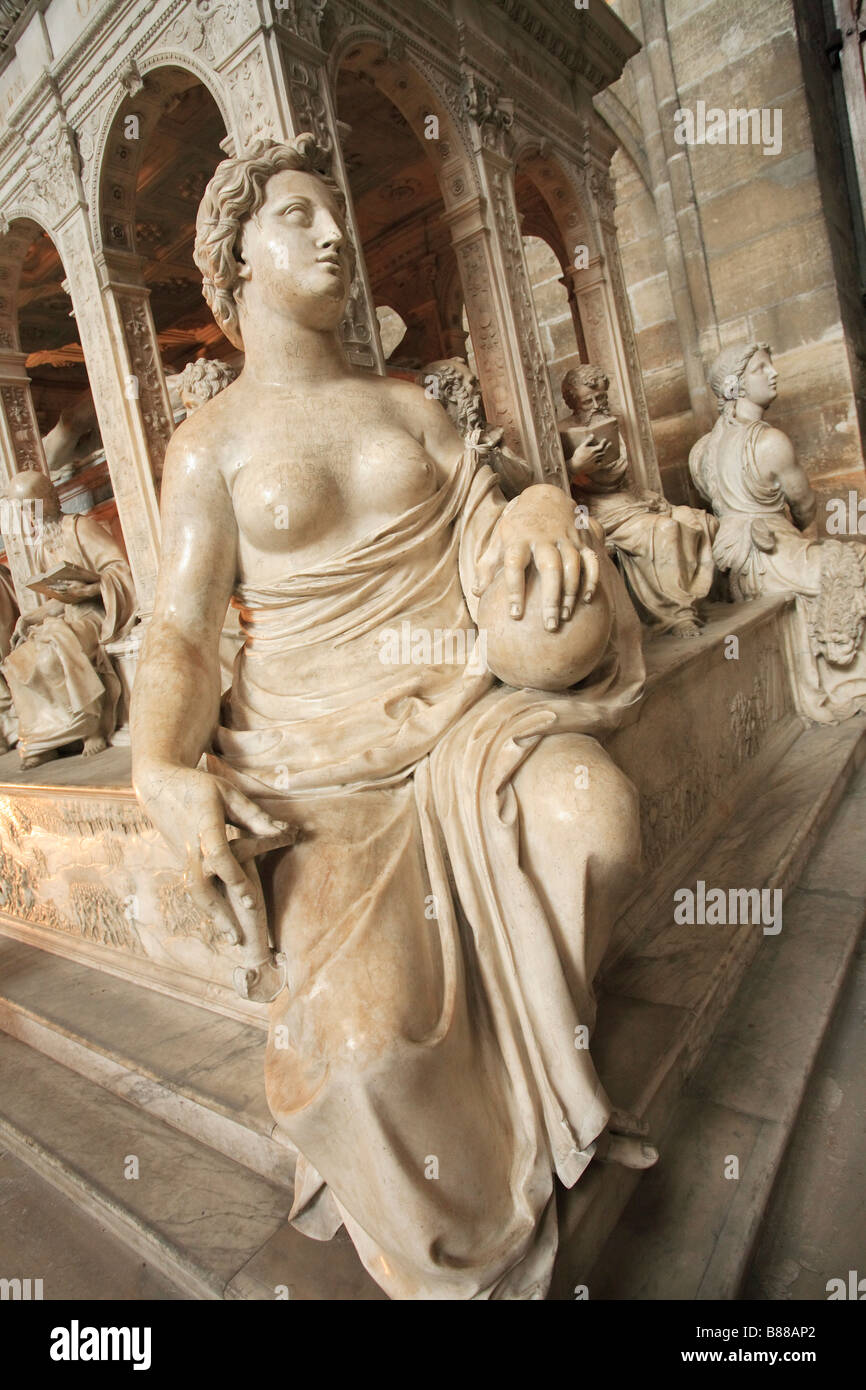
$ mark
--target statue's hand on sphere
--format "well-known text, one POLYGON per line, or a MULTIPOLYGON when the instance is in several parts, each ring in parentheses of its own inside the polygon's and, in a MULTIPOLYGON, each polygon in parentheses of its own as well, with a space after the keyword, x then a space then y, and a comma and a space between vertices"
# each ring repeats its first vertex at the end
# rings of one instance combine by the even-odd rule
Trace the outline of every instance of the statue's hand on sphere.
POLYGON ((545 630, 553 632, 573 615, 583 571, 583 602, 591 603, 598 584, 599 574, 598 558, 590 542, 586 525, 577 529, 574 504, 566 493, 553 485, 542 484, 529 487, 505 507, 495 528, 490 542, 480 560, 474 592, 481 596, 492 582, 501 566, 504 570, 510 616, 517 621, 524 613, 527 570, 532 563, 540 576, 542 596, 542 614, 545 630))
POLYGON ((229 845, 228 823, 255 837, 278 837, 287 830, 285 824, 272 818, 230 783, 203 770, 165 764, 153 764, 139 770, 134 782, 139 800, 184 867, 185 888, 201 911, 214 920, 231 944, 250 945, 254 937, 267 941, 266 911, 259 881, 246 873, 229 845))

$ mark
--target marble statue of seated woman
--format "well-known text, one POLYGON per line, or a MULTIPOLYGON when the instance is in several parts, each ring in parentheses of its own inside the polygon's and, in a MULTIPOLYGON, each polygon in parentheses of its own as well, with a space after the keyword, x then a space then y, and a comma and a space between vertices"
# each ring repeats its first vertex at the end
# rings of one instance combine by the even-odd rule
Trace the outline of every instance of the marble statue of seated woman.
POLYGON ((133 777, 139 800, 185 867, 189 889, 249 962, 252 946, 274 944, 273 969, 240 971, 246 983, 275 978, 265 1065, 266 1094, 276 1122, 298 1153, 291 1221, 305 1233, 326 1240, 344 1223, 366 1268, 392 1298, 543 1298, 558 1244, 554 1175, 570 1187, 594 1158, 643 1167, 656 1160, 640 1120, 617 1111, 597 1076, 588 1046, 596 1011, 592 982, 639 861, 638 796, 598 742, 634 712, 644 680, 637 619, 597 532, 574 530, 574 504, 559 488, 533 485, 506 506, 493 472, 460 437, 442 407, 411 382, 365 373, 348 365, 337 335, 353 276, 340 190, 323 173, 312 135, 284 144, 265 143, 218 166, 199 208, 195 257, 218 325, 246 357, 240 377, 181 424, 168 447, 162 497, 163 547, 157 596, 133 695, 133 777), (595 667, 576 689, 547 694, 531 648, 536 635, 571 651, 599 603, 610 619, 595 667), (509 628, 526 676, 522 688, 500 685, 476 655, 478 606, 486 601, 509 628), (244 638, 230 690, 220 702, 218 638, 229 601, 239 609, 244 638))
POLYGON ((682 505, 672 506, 661 494, 634 491, 628 483, 628 462, 615 419, 608 412, 608 376, 599 368, 588 363, 568 372, 561 383, 562 397, 573 414, 558 425, 575 497, 602 526, 609 546, 615 550, 630 592, 643 619, 657 631, 679 637, 698 636, 702 625, 697 605, 708 594, 715 574, 711 547, 716 524, 709 513, 682 505), (591 449, 593 437, 597 436, 597 448, 591 449))
POLYGON ((711 368, 709 380, 721 413, 711 433, 702 437, 691 450, 689 466, 695 484, 721 522, 714 543, 716 564, 729 573, 733 597, 745 600, 768 594, 795 594, 796 603, 785 622, 787 658, 800 713, 817 722, 836 723, 866 708, 866 652, 863 639, 866 620, 866 548, 861 542, 818 539, 812 526, 816 511, 816 498, 787 436, 763 418, 776 396, 778 376, 768 343, 737 344, 723 350, 711 368))
POLYGON ((83 514, 63 515, 54 485, 48 476, 34 469, 15 474, 5 490, 9 500, 41 503, 43 520, 29 549, 33 575, 55 573, 65 565, 95 578, 81 583, 75 579, 58 581, 50 598, 20 616, 12 638, 12 648, 0 667, 9 687, 19 723, 18 749, 24 769, 55 758, 60 748, 81 740, 85 757, 104 749, 114 729, 120 686, 104 645, 124 635, 135 619, 136 597, 130 567, 107 528, 83 514))

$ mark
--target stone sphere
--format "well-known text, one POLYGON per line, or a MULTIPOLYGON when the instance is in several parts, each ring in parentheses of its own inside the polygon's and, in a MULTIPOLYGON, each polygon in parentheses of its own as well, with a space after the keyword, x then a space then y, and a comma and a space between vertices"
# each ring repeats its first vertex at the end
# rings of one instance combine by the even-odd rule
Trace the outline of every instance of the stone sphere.
POLYGON ((560 623, 556 632, 548 632, 543 624, 541 579, 533 566, 527 569, 524 613, 520 619, 511 619, 504 570, 500 569, 480 599, 477 622, 479 631, 485 633, 487 665, 494 675, 510 686, 555 691, 568 689, 586 678, 600 662, 606 650, 612 626, 612 608, 607 593, 599 585, 590 604, 583 602, 585 575, 581 576, 578 598, 572 617, 560 623))

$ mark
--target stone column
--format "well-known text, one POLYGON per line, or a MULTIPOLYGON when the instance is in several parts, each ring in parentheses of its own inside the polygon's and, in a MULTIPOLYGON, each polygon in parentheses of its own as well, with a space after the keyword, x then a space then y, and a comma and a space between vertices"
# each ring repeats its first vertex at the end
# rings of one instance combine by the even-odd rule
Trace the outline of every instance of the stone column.
MULTIPOLYGON (((58 231, 58 247, 67 272, 67 279, 126 548, 136 587, 140 615, 145 618, 152 612, 159 553, 160 526, 156 483, 171 430, 171 416, 146 289, 124 277, 124 253, 92 253, 84 210, 76 209, 58 231)), ((138 259, 125 252, 125 259, 134 262, 138 259)))
POLYGON ((470 132, 481 193, 445 214, 452 231, 486 411, 491 422, 505 427, 507 443, 531 463, 538 479, 568 485, 556 421, 556 414, 532 298, 514 194, 514 167, 510 156, 508 131, 513 121, 512 105, 472 76, 465 75, 462 90, 463 112, 470 132))

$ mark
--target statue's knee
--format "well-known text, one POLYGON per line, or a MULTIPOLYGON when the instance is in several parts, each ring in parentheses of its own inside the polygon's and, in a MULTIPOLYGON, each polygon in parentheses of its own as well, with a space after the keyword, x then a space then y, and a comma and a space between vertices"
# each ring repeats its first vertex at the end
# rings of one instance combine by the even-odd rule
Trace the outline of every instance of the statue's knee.
POLYGON ((567 821, 583 832, 589 830, 595 840, 611 836, 630 850, 639 846, 639 804, 636 789, 595 739, 581 735, 561 735, 544 740, 532 754, 526 765, 526 773, 532 772, 517 789, 542 806, 547 820, 567 821))

